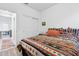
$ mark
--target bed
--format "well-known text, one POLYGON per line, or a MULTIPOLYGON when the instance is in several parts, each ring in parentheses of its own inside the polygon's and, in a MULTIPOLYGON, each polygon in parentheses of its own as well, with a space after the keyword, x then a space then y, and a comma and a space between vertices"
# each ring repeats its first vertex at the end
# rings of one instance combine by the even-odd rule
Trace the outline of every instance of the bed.
POLYGON ((22 39, 20 42, 20 44, 22 48, 22 52, 25 52, 23 54, 29 55, 32 56, 79 56, 79 44, 78 37, 77 37, 72 33, 66 33, 61 35, 60 35, 56 37, 52 36, 50 36, 43 34, 45 35, 41 34, 43 35, 38 35, 33 37, 22 39))

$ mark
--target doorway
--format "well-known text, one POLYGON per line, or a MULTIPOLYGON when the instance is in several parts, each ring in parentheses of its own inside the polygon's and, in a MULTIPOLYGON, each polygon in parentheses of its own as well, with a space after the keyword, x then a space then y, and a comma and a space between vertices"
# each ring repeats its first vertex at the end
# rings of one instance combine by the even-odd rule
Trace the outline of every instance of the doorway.
POLYGON ((16 13, 8 12, 10 11, 0 10, 0 52, 5 51, 14 47, 16 47, 16 13))

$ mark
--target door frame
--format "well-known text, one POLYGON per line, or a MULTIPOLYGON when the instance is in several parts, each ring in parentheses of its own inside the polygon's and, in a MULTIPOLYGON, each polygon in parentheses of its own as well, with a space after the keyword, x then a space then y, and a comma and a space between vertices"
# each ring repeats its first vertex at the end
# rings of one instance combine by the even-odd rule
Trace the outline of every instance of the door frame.
POLYGON ((10 12, 9 11, 0 9, 0 16, 11 17, 12 23, 12 38, 10 38, 14 41, 13 42, 15 45, 16 47, 16 13, 10 12))

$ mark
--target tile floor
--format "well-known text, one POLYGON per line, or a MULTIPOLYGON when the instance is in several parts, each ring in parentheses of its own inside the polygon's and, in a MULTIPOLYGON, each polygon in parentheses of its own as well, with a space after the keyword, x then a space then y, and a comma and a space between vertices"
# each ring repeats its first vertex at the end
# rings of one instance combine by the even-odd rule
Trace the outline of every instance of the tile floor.
POLYGON ((10 48, 12 49, 5 50, 0 52, 0 56, 17 56, 17 53, 15 48, 10 48))
POLYGON ((18 51, 11 40, 12 39, 8 40, 3 40, 2 43, 0 51, 0 56, 17 56, 18 55, 17 52, 18 51))

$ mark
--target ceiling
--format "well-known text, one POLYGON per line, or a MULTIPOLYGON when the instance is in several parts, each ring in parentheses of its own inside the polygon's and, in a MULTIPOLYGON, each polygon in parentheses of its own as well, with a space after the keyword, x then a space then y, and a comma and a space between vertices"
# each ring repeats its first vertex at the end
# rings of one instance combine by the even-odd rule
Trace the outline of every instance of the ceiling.
POLYGON ((39 11, 42 11, 48 8, 57 4, 58 3, 23 3, 26 5, 30 7, 39 11))

